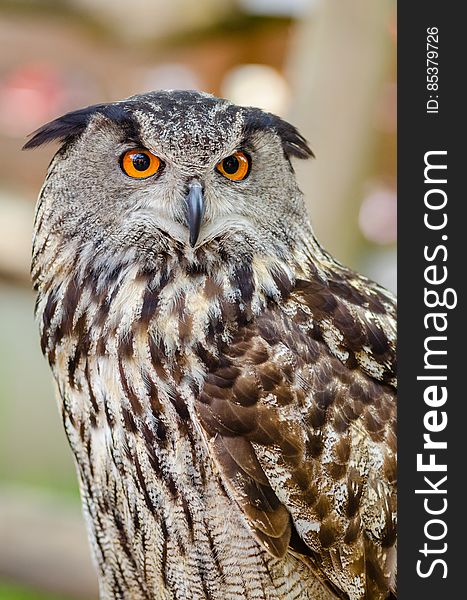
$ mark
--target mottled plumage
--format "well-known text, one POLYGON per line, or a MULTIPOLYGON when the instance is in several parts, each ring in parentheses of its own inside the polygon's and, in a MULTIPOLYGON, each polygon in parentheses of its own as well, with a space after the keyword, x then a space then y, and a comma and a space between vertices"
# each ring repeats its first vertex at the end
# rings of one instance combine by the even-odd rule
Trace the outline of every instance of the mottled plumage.
POLYGON ((383 599, 395 593, 396 490, 395 387, 395 303, 388 292, 335 262, 315 241, 290 161, 312 155, 306 143, 294 127, 272 115, 195 92, 156 92, 75 112, 42 127, 26 145, 30 148, 57 138, 63 143, 51 164, 37 207, 32 268, 42 348, 53 370, 60 397, 64 426, 76 460, 84 508, 99 576, 101 598, 138 600, 383 599), (123 172, 120 157, 131 148, 146 148, 162 161, 156 176, 134 180, 123 172), (218 162, 241 150, 249 157, 251 172, 242 181, 231 181, 215 169, 218 162), (186 211, 189 193, 205 202, 199 231, 186 211))

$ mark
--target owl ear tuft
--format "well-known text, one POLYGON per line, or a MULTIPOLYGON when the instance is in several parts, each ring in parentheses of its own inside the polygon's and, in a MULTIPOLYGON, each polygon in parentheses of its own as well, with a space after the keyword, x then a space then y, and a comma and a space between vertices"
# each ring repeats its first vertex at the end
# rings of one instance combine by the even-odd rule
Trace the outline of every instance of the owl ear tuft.
POLYGON ((285 154, 289 157, 294 157, 302 159, 314 158, 314 154, 308 144, 307 140, 300 133, 296 127, 276 116, 277 119, 276 130, 281 138, 285 154))
POLYGON ((82 133, 87 126, 91 117, 106 106, 102 104, 97 104, 68 113, 50 122, 45 124, 31 134, 31 139, 23 146, 23 150, 33 149, 54 141, 58 141, 64 143, 69 141, 82 133))
POLYGON ((114 104, 99 104, 93 105, 74 111, 68 113, 44 125, 31 134, 31 139, 23 146, 23 150, 33 149, 53 141, 58 141, 63 144, 78 136, 85 130, 93 116, 99 113, 103 115, 112 121, 124 126, 128 129, 132 129, 131 134, 137 135, 137 127, 122 105, 116 103, 114 104))
POLYGON ((275 115, 263 111, 259 109, 253 109, 247 114, 246 118, 245 133, 249 134, 258 131, 272 131, 280 137, 285 155, 289 160, 293 157, 303 159, 314 157, 314 155, 308 144, 307 140, 300 134, 297 128, 281 118, 275 115))

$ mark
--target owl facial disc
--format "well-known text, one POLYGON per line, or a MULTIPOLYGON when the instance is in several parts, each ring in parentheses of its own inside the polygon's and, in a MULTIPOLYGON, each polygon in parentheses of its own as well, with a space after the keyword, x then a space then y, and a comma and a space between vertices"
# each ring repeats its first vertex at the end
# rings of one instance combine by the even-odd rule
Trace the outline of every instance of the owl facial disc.
POLYGON ((194 247, 198 239, 202 220, 204 215, 204 198, 202 186, 198 180, 194 180, 189 183, 188 189, 189 189, 186 199, 187 211, 187 219, 189 230, 189 239, 191 247, 194 247))

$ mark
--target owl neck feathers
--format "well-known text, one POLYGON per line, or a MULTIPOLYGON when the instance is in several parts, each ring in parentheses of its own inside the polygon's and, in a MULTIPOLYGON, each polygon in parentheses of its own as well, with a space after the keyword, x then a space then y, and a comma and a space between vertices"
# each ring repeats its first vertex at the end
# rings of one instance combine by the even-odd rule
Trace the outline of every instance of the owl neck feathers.
POLYGON ((50 363, 54 364, 57 350, 67 349, 72 372, 90 352, 105 356, 109 351, 109 344, 116 344, 125 356, 133 355, 141 337, 146 337, 168 361, 215 340, 226 343, 237 329, 262 311, 270 302, 280 302, 287 297, 304 268, 299 262, 307 260, 300 255, 292 268, 287 261, 271 256, 256 256, 236 260, 200 249, 195 258, 188 259, 178 247, 155 256, 153 260, 142 262, 132 249, 111 256, 81 247, 78 243, 74 260, 68 260, 50 249, 35 257, 33 268, 33 280, 38 291, 37 312, 41 330, 41 346, 50 363))

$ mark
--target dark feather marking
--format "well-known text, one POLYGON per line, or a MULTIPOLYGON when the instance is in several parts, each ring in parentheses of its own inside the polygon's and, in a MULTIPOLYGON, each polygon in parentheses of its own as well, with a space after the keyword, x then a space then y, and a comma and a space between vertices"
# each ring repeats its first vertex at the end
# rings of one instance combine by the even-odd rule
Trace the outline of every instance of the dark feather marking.
POLYGON ((362 385, 362 382, 355 380, 350 383, 349 390, 349 394, 352 398, 361 400, 363 403, 368 404, 372 403, 375 398, 378 391, 376 385, 371 382, 369 385, 362 385))
POLYGON ((216 317, 212 317, 209 321, 208 326, 208 333, 207 337, 211 339, 215 338, 222 335, 226 328, 227 323, 226 321, 216 317))
POLYGON ((78 366, 81 356, 81 351, 78 345, 73 354, 69 357, 68 362, 68 378, 69 384, 72 389, 76 388, 75 375, 76 370, 78 366))
POLYGON ((340 407, 342 414, 346 420, 350 422, 356 420, 361 414, 356 410, 357 404, 353 402, 349 401, 342 404, 340 407))
MULTIPOLYGON (((294 550, 300 554, 304 556, 309 556, 314 557, 315 553, 311 549, 303 540, 298 533, 295 526, 292 525, 291 537, 289 545, 294 550)), ((274 582, 271 577, 271 581, 274 582)), ((269 574, 269 568, 268 571, 269 574)))
POLYGON ((117 293, 117 287, 111 294, 101 299, 96 298, 96 302, 98 303, 98 307, 94 317, 94 326, 99 329, 103 328, 107 320, 109 312, 110 307, 113 299, 112 295, 117 293))
POLYGON ((370 544, 368 542, 368 548, 365 552, 365 566, 366 586, 368 597, 381 597, 381 592, 388 589, 388 582, 381 567, 378 563, 376 558, 371 550, 370 544))
POLYGON ((126 397, 127 397, 135 414, 140 415, 142 412, 142 408, 137 394, 133 391, 128 382, 128 380, 125 374, 123 365, 120 359, 118 362, 119 366, 119 371, 121 383, 126 397))
POLYGON ((168 375, 165 370, 161 359, 165 354, 162 342, 158 339, 150 335, 149 338, 149 347, 151 358, 152 364, 155 370, 158 377, 163 381, 167 381, 168 375))
POLYGON ((295 399, 295 396, 293 390, 289 384, 283 384, 274 388, 274 394, 280 406, 285 406, 292 403, 295 399))
POLYGON ((208 300, 211 300, 221 295, 223 291, 222 286, 218 283, 211 277, 207 277, 204 284, 204 292, 208 300))
POLYGON ((250 302, 253 296, 254 290, 253 271, 251 266, 251 262, 245 262, 235 267, 233 274, 233 278, 235 287, 239 290, 242 298, 244 302, 250 302))
POLYGON ((214 373, 209 374, 206 379, 206 383, 213 387, 224 388, 229 388, 233 387, 236 382, 237 378, 240 373, 240 371, 237 367, 231 366, 217 369, 214 373))
POLYGON ((89 362, 90 361, 86 360, 84 373, 88 386, 89 398, 91 402, 92 407, 97 415, 98 411, 99 413, 99 409, 92 385, 91 381, 91 377, 89 367, 89 362))
POLYGON ((179 493, 174 480, 171 473, 165 471, 164 476, 164 480, 170 493, 173 500, 177 499, 179 495, 179 493))
POLYGON ((81 421, 79 428, 79 435, 82 442, 84 443, 86 438, 86 426, 84 421, 85 420, 81 421))
POLYGON ((326 549, 329 548, 335 544, 339 537, 339 529, 337 523, 331 518, 327 518, 321 525, 320 530, 318 536, 321 543, 322 547, 326 549))
POLYGON ((386 385, 393 386, 393 381, 396 376, 397 370, 397 363, 395 358, 390 361, 390 368, 386 369, 385 370, 383 374, 382 381, 382 382, 386 384, 386 385))
POLYGON ((252 364, 258 366, 264 363, 269 360, 270 356, 268 350, 265 346, 260 346, 256 345, 252 347, 248 344, 249 348, 247 354, 247 361, 252 364))
POLYGON ((190 506, 184 494, 181 495, 182 506, 183 512, 184 512, 188 528, 189 536, 190 536, 190 540, 193 541, 194 537, 193 522, 193 517, 191 511, 190 506))
MULTIPOLYGON (((347 279, 336 279, 337 275, 329 280, 329 288, 333 293, 357 306, 367 307, 373 312, 377 314, 386 314, 387 310, 386 309, 376 294, 366 293, 358 289, 347 279)), ((354 273, 349 273, 355 277, 360 277, 354 273)))
MULTIPOLYGON (((336 390, 331 387, 330 388, 317 391, 314 395, 314 399, 317 405, 320 409, 324 411, 334 402, 336 395, 336 390)), ((326 385, 326 383, 323 384, 326 385)))
POLYGON ((332 422, 334 430, 338 433, 343 433, 348 430, 349 426, 349 421, 345 416, 345 415, 340 412, 335 412, 334 417, 332 422))
MULTIPOLYGON (((110 287, 111 289, 119 279, 123 270, 127 265, 123 262, 119 262, 110 268, 106 269, 105 274, 103 281, 103 291, 106 292, 110 287)), ((98 281, 96 277, 97 273, 94 273, 94 277, 96 281, 98 281)))
POLYGON ((115 526, 117 530, 120 544, 121 547, 132 564, 135 566, 134 560, 130 550, 130 543, 120 516, 116 509, 117 503, 117 498, 114 499, 112 514, 115 526))
POLYGON ((203 589, 204 597, 207 600, 212 600, 213 598, 206 580, 206 575, 205 570, 202 564, 198 564, 198 571, 203 589))
POLYGON ((329 499, 325 494, 321 494, 315 506, 315 511, 317 515, 320 520, 324 520, 328 516, 331 511, 331 503, 329 499))
POLYGON ((317 406, 313 406, 308 413, 304 418, 305 423, 310 427, 314 429, 319 429, 325 424, 326 420, 326 411, 322 409, 317 406))
POLYGON ((179 334, 180 340, 182 344, 191 341, 193 325, 193 316, 185 313, 180 318, 178 324, 179 334))
POLYGON ((141 315, 140 319, 143 325, 147 325, 149 324, 157 309, 159 301, 159 289, 153 290, 149 285, 145 291, 143 297, 143 303, 141 311, 141 315))
POLYGON ((287 299, 293 287, 293 282, 290 281, 289 277, 285 271, 281 270, 277 270, 272 272, 272 278, 280 293, 283 300, 287 299))
POLYGON ((343 437, 334 445, 334 452, 338 461, 343 464, 347 463, 349 459, 351 447, 349 437, 343 437))
POLYGON ((359 290, 346 280, 338 279, 331 277, 328 281, 329 288, 335 295, 350 302, 355 305, 360 306, 365 306, 365 299, 363 295, 359 291, 359 290))
POLYGON ((154 515, 155 513, 155 508, 152 501, 147 488, 145 479, 139 461, 138 456, 135 454, 133 457, 133 463, 135 466, 137 478, 136 477, 136 482, 139 488, 143 495, 146 504, 150 512, 154 515))
POLYGON ((315 476, 314 462, 304 462, 298 467, 293 470, 293 480, 296 485, 303 491, 309 488, 311 482, 315 476))
POLYGON ((41 348, 43 353, 45 354, 48 344, 49 337, 50 333, 50 325, 52 320, 54 316, 57 305, 57 300, 55 291, 51 291, 48 296, 47 301, 42 317, 43 326, 41 338, 41 348))
POLYGON ((209 435, 214 436, 218 434, 225 436, 237 435, 251 431, 254 427, 254 423, 245 424, 242 428, 241 421, 235 422, 235 418, 232 412, 231 415, 231 419, 234 419, 234 423, 229 423, 228 415, 219 416, 216 411, 209 406, 198 401, 196 408, 203 426, 209 434, 209 435))
MULTIPOLYGON (((202 263, 205 258, 200 248, 197 254, 197 258, 199 262, 191 263, 186 264, 186 271, 187 275, 193 276, 206 275, 206 265, 202 263)), ((182 261, 184 257, 183 252, 180 252, 179 257, 182 261)))
MULTIPOLYGON (((148 390, 152 412, 155 418, 154 423, 155 434, 158 443, 164 445, 167 440, 167 429, 162 420, 160 419, 163 412, 162 405, 159 400, 157 388, 151 380, 150 385, 148 390)), ((156 443, 156 439, 155 439, 151 429, 143 422, 143 431, 148 431, 148 437, 150 432, 152 445, 156 443)))
POLYGON ((157 440, 159 444, 159 445, 164 446, 166 445, 167 439, 168 438, 167 433, 167 429, 165 425, 162 420, 158 418, 155 425, 157 440))
POLYGON ((383 356, 389 349, 389 341, 387 337, 383 331, 378 327, 372 323, 367 323, 367 333, 369 344, 371 348, 375 355, 379 356, 383 356))
POLYGON ((212 558, 221 580, 223 581, 224 575, 221 563, 219 559, 218 552, 209 527, 207 524, 205 527, 205 531, 208 541, 211 552, 210 554, 212 558))
POLYGON ((351 519, 347 526, 346 531, 344 537, 344 543, 349 544, 349 545, 356 541, 361 531, 361 523, 360 518, 358 515, 354 517, 356 518, 351 519))
POLYGON ((134 342, 132 333, 128 332, 120 338, 118 345, 118 354, 120 359, 125 358, 123 359, 128 359, 133 357, 134 350, 133 343, 134 342))
POLYGON ((167 589, 168 582, 167 569, 167 556, 168 550, 167 546, 168 534, 167 528, 165 522, 161 519, 160 524, 162 531, 162 541, 161 564, 161 573, 164 585, 167 589))
POLYGON ((397 538, 396 508, 391 505, 386 513, 385 518, 385 523, 383 529, 381 533, 381 544, 384 548, 388 548, 392 547, 395 543, 397 538))
MULTIPOLYGON (((205 366, 208 371, 214 371, 221 366, 220 360, 221 359, 217 357, 200 343, 198 343, 195 349, 197 354, 202 362, 205 366)), ((226 357, 224 357, 225 367, 232 364, 231 360, 226 357)))
POLYGON ((355 352, 360 350, 365 344, 365 336, 361 325, 353 316, 345 305, 340 302, 333 314, 333 322, 341 331, 344 335, 344 339, 343 343, 344 347, 351 349, 355 352))
POLYGON ((144 437, 148 460, 157 478, 162 476, 161 464, 155 450, 156 446, 156 441, 153 434, 151 430, 146 423, 143 422, 141 426, 143 435, 144 437))
POLYGON ((105 414, 106 416, 107 422, 110 428, 113 429, 115 422, 114 416, 112 414, 109 409, 108 402, 106 397, 105 395, 103 401, 105 414))
POLYGON ((336 482, 341 479, 345 476, 346 472, 346 465, 340 463, 334 462, 330 462, 325 464, 325 469, 336 482))
POLYGON ((388 312, 381 300, 376 294, 372 294, 369 292, 367 292, 364 297, 365 297, 368 304, 368 308, 373 312, 380 314, 385 314, 388 312))
POLYGON ((265 317, 261 318, 260 316, 257 321, 258 332, 261 336, 261 338, 271 346, 276 344, 280 338, 279 332, 274 320, 265 317))
POLYGON ((138 429, 136 423, 132 414, 128 409, 123 406, 121 410, 122 410, 122 413, 125 430, 133 434, 137 433, 138 429))
POLYGON ((106 347, 107 339, 105 336, 101 335, 97 340, 96 347, 96 355, 99 356, 106 356, 107 354, 107 349, 106 347))
POLYGON ((276 366, 269 363, 266 363, 257 370, 258 376, 264 391, 270 392, 274 390, 276 386, 282 383, 282 374, 280 370, 276 366))
MULTIPOLYGON (((124 600, 125 596, 124 592, 120 583, 116 578, 114 574, 113 579, 113 583, 112 587, 114 598, 117 600, 124 600)), ((117 566, 119 566, 118 564, 117 562, 117 566)))
POLYGON ((353 351, 349 351, 349 355, 346 361, 345 362, 346 365, 349 370, 357 369, 359 368, 359 364, 357 360, 353 351))
POLYGON ((324 443, 323 436, 322 432, 318 430, 317 432, 309 433, 308 438, 305 442, 308 454, 312 458, 319 458, 324 448, 324 443))
POLYGON ((232 459, 237 466, 238 470, 243 471, 248 476, 260 484, 265 486, 269 486, 269 481, 264 472, 260 464, 251 444, 243 437, 224 437, 218 436, 214 444, 218 453, 223 456, 227 452, 229 456, 228 459, 230 465, 232 459))
MULTIPOLYGON (((310 307, 313 312, 313 315, 320 319, 324 319, 330 314, 332 314, 337 307, 337 300, 325 283, 318 280, 312 281, 297 280, 294 293, 301 292, 306 303, 310 307)), ((300 293, 297 298, 300 299, 300 293)))
POLYGON ((84 358, 88 356, 91 345, 91 330, 87 328, 86 313, 83 313, 78 319, 73 330, 74 337, 76 337, 77 341, 77 349, 84 358))
POLYGON ((56 351, 55 347, 52 347, 47 353, 47 358, 50 366, 52 367, 55 363, 56 355, 56 351))
POLYGON ((384 473, 387 479, 390 484, 395 484, 397 480, 397 468, 396 459, 394 455, 386 455, 384 461, 384 473))
POLYGON ((171 403, 175 409, 179 417, 183 421, 188 421, 190 417, 188 409, 184 400, 176 391, 171 399, 171 403))
POLYGON ((382 425, 375 415, 374 416, 370 411, 367 411, 364 418, 365 424, 366 429, 371 433, 376 433, 381 431, 382 429, 382 425))
POLYGON ((141 528, 141 524, 139 516, 138 510, 134 510, 132 515, 133 521, 134 530, 139 531, 141 528))

